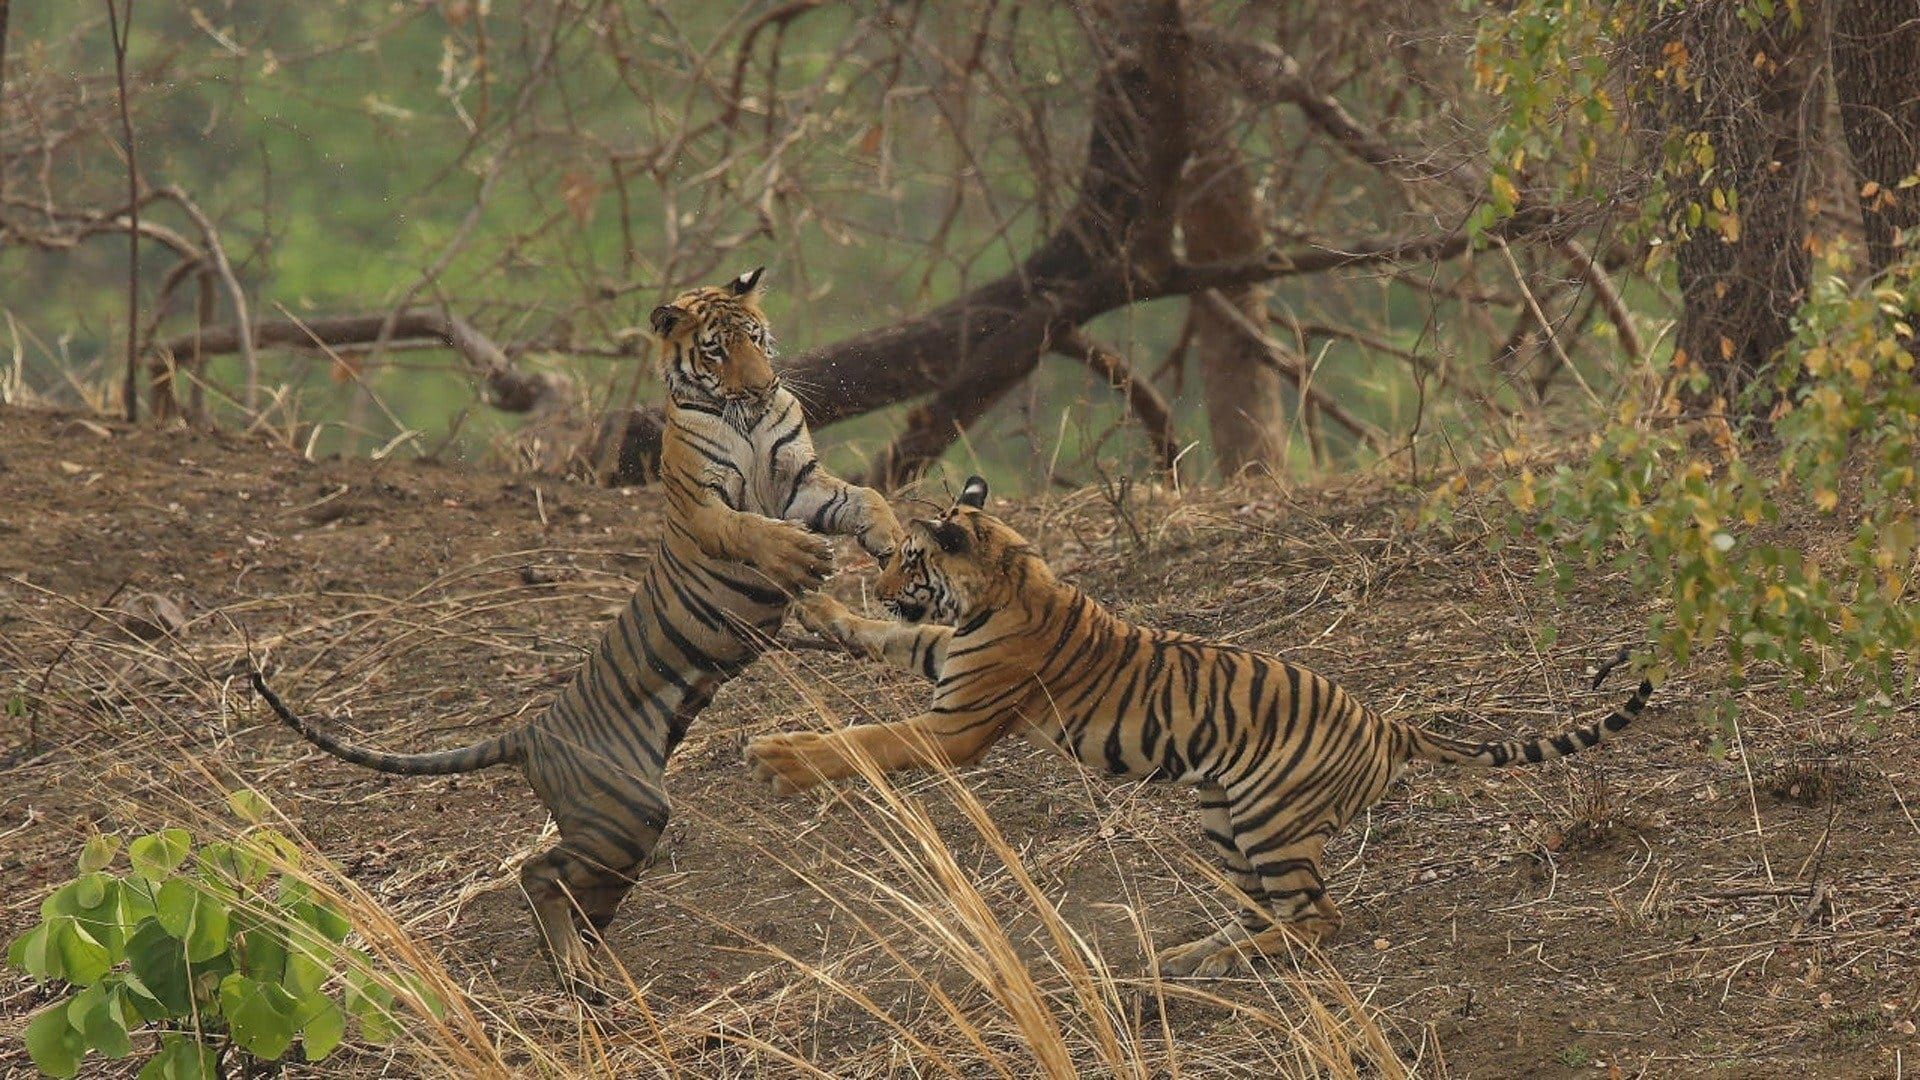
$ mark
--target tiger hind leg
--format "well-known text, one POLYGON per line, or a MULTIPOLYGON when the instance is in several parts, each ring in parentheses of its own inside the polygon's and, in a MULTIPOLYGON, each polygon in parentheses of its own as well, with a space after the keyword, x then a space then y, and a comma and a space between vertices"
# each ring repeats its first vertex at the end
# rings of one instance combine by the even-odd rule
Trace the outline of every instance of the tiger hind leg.
POLYGON ((563 842, 523 865, 520 878, 535 918, 538 936, 561 988, 591 1003, 603 1002, 606 996, 591 976, 596 966, 588 942, 599 943, 602 931, 611 923, 618 906, 631 889, 636 876, 659 837, 659 828, 648 829, 645 837, 622 837, 612 842, 599 836, 567 836, 563 827, 563 842))
MULTIPOLYGON (((1325 837, 1315 836, 1292 846, 1257 856, 1246 856, 1260 879, 1272 920, 1264 928, 1239 920, 1201 941, 1174 951, 1162 965, 1163 974, 1207 978, 1221 977, 1250 957, 1285 953, 1295 942, 1314 943, 1333 935, 1341 923, 1340 913, 1325 889, 1320 866, 1325 837)), ((1243 851, 1247 840, 1237 833, 1234 840, 1243 851)))
POLYGON ((1201 816, 1204 834, 1225 867, 1235 887, 1258 907, 1250 908, 1236 897, 1235 924, 1215 933, 1162 951, 1159 955, 1161 973, 1169 975, 1178 974, 1182 958, 1195 954, 1204 955, 1225 946, 1229 938, 1242 939, 1271 924, 1263 912, 1270 907, 1260 877, 1234 842, 1229 797, 1226 791, 1216 785, 1206 784, 1199 787, 1201 816))

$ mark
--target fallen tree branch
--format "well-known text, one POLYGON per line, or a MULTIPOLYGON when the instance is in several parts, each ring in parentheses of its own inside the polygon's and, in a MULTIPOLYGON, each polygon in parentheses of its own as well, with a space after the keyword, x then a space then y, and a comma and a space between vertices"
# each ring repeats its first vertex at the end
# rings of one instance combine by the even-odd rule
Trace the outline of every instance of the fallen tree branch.
MULTIPOLYGON (((489 404, 504 411, 518 413, 551 410, 573 401, 572 385, 560 374, 521 372, 495 343, 456 316, 426 309, 405 310, 392 323, 391 340, 426 339, 438 342, 460 354, 485 387, 489 404)), ((269 320, 253 324, 250 347, 313 348, 316 341, 333 348, 375 344, 381 337, 387 315, 365 314, 304 320, 269 320)), ((173 356, 191 354, 198 339, 199 356, 231 354, 242 350, 242 338, 235 327, 227 324, 161 341, 157 348, 173 356)))
POLYGON ((1162 469, 1169 473, 1176 472, 1180 446, 1175 435, 1169 406, 1151 383, 1134 375, 1126 361, 1115 351, 1082 332, 1077 326, 1063 326, 1055 329, 1053 348, 1055 352, 1083 363, 1106 381, 1110 387, 1126 396, 1130 412, 1146 431, 1162 469))

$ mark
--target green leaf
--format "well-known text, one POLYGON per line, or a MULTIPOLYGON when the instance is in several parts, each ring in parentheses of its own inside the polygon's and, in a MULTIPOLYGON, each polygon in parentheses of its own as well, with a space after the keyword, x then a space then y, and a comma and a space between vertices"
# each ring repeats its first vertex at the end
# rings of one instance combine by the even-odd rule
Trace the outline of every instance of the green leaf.
POLYGON ((362 1037, 368 1042, 379 1044, 391 1042, 399 1030, 393 1009, 394 995, 360 972, 349 970, 347 974, 347 991, 345 997, 348 1012, 359 1022, 362 1037))
POLYGON ((272 871, 269 865, 251 845, 211 842, 202 847, 199 859, 203 871, 209 881, 229 883, 236 885, 251 885, 262 881, 272 871))
POLYGON ((7 953, 7 962, 9 966, 22 970, 37 980, 43 980, 52 976, 48 956, 49 930, 47 924, 41 923, 13 940, 9 945, 7 953))
POLYGON ((62 969, 59 976, 77 985, 89 986, 98 981, 113 965, 107 949, 74 920, 68 918, 56 926, 53 932, 54 946, 58 953, 62 969))
POLYGON ((229 914, 224 904, 197 884, 184 878, 170 878, 163 885, 156 902, 156 917, 167 932, 186 943, 187 958, 194 963, 204 962, 224 953, 228 947, 229 914))
POLYGON ((222 1012, 234 1042, 255 1056, 265 1060, 278 1060, 290 1045, 296 1033, 293 1017, 296 1001, 278 984, 262 982, 235 972, 222 980, 219 992, 222 1012))
POLYGON ((136 873, 150 881, 157 882, 171 873, 185 860, 191 849, 191 836, 185 829, 171 828, 133 840, 128 849, 129 856, 136 873))
POLYGON ((341 1043, 345 1034, 347 1019, 343 1010, 332 1000, 324 995, 316 993, 302 1000, 299 1011, 299 1028, 305 1061, 316 1062, 323 1060, 341 1043))
POLYGON ((75 997, 69 1004, 67 1015, 68 1023, 82 1038, 87 1046, 115 1059, 126 1057, 132 1051, 126 1021, 113 991, 103 984, 91 987, 75 997))
POLYGON ((257 792, 250 789, 240 789, 227 793, 227 804, 235 815, 250 824, 258 824, 266 818, 271 810, 271 804, 257 792))
POLYGON ((68 1003, 63 1001, 37 1014, 24 1030, 23 1039, 33 1063, 44 1073, 55 1078, 70 1078, 76 1074, 79 1062, 86 1050, 80 1034, 68 1023, 67 1014, 68 1003))
POLYGON ((262 920, 243 914, 235 917, 233 939, 239 946, 237 959, 240 970, 255 978, 280 983, 286 974, 289 948, 285 939, 277 929, 262 920))
POLYGON ((162 1048, 160 1053, 146 1064, 138 1075, 138 1080, 218 1080, 218 1057, 213 1050, 187 1035, 177 1034, 162 1035, 162 1048))
POLYGON ((126 945, 126 955, 132 972, 151 996, 163 1006, 168 1016, 178 1017, 189 1015, 192 1010, 191 976, 184 945, 165 930, 155 917, 142 922, 126 945))
POLYGON ((82 874, 100 870, 111 864, 121 845, 121 838, 116 834, 102 834, 90 838, 83 847, 77 867, 82 874))

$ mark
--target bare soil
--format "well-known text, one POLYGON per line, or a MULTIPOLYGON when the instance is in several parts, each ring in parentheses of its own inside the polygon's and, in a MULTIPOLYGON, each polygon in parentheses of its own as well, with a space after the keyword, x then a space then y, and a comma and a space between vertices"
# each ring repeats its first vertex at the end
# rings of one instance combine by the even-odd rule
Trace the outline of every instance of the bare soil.
MULTIPOLYGON (((220 784, 251 783, 520 1032, 563 1031, 568 1009, 537 959, 513 868, 543 844, 544 811, 511 769, 440 779, 385 777, 329 759, 271 720, 239 676, 247 647, 268 658, 281 695, 382 749, 458 746, 531 715, 564 682, 648 561, 661 510, 655 496, 408 461, 311 461, 252 437, 128 427, 68 414, 0 408, 0 696, 28 706, 0 727, 0 938, 26 928, 91 831, 205 824, 220 784), (115 608, 139 593, 173 600, 186 623, 147 642, 130 636, 115 608)), ((1784 675, 1751 670, 1742 684, 1710 656, 1663 685, 1642 722, 1611 745, 1562 764, 1484 772, 1418 768, 1330 850, 1331 880, 1347 926, 1324 953, 1418 1075, 1888 1077, 1920 1069, 1920 727, 1911 708, 1863 722, 1849 696, 1799 692, 1784 675), (1738 724, 1721 727, 1713 708, 1731 698, 1738 724)), ((1611 706, 1632 686, 1628 673, 1589 693, 1585 677, 1643 624, 1647 603, 1599 572, 1564 599, 1536 582, 1534 554, 1407 527, 1415 495, 1365 480, 1300 492, 1250 486, 1112 503, 1093 491, 1002 509, 1076 579, 1126 617, 1268 648, 1331 675, 1381 709, 1455 733, 1489 737, 1548 730, 1611 706)), ((837 1075, 912 1072, 887 1026, 856 1009, 824 1006, 803 965, 845 972, 911 1028, 928 1009, 911 982, 894 976, 855 913, 884 919, 888 898, 872 882, 841 881, 865 906, 839 904, 810 882, 858 866, 889 873, 855 792, 776 802, 738 763, 744 738, 777 726, 910 714, 927 698, 923 685, 834 654, 797 650, 769 657, 722 692, 671 764, 676 814, 657 864, 623 907, 609 939, 661 1018, 703 1008, 761 1020, 763 1037, 837 1075)), ((1042 888, 1120 974, 1146 967, 1135 920, 1162 946, 1202 932, 1227 911, 1222 894, 1187 866, 1205 858, 1189 793, 1168 786, 1114 785, 1023 743, 1008 743, 963 775, 1042 888)), ((1266 1075, 1257 1028, 1231 1009, 1183 999, 1165 1009, 1163 1033, 1189 1071, 1266 1075)), ((1018 893, 932 778, 909 782, 1018 937, 1033 930, 1018 893)), ((31 1074, 17 1031, 47 992, 0 972, 0 1076, 31 1074)), ((408 1058, 364 1049, 298 1075, 409 1075, 408 1058)), ((1291 1008, 1264 970, 1213 987, 1224 999, 1291 1008)), ((847 548, 836 590, 856 596, 863 570, 847 548)), ((903 937, 908 961, 937 962, 903 937)))

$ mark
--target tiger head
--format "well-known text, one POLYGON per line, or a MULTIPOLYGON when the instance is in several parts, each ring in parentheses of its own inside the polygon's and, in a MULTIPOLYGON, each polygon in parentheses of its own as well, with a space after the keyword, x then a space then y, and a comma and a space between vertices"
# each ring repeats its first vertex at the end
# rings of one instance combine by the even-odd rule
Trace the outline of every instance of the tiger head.
POLYGON ((954 505, 937 519, 916 519, 907 524, 905 539, 876 582, 876 594, 901 621, 954 623, 976 613, 1008 606, 1025 580, 1047 576, 1045 564, 1016 530, 983 510, 988 488, 983 478, 970 477, 954 505))
POLYGON ((707 286, 688 291, 651 311, 650 324, 657 341, 658 372, 675 404, 719 407, 730 424, 743 429, 759 419, 780 383, 771 363, 775 346, 766 317, 759 306, 764 268, 756 268, 721 286, 707 286))

